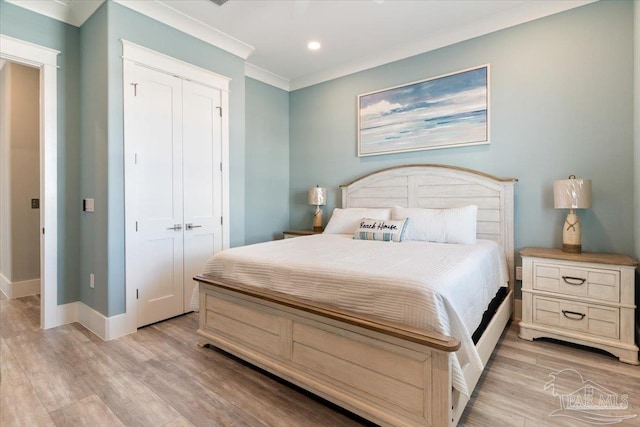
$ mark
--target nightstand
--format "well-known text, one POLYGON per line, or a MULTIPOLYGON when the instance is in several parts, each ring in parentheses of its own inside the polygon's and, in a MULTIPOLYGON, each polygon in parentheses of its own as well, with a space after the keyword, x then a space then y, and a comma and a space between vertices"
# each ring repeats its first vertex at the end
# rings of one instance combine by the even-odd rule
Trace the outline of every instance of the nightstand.
POLYGON ((311 235, 316 234, 320 234, 323 232, 316 232, 312 230, 287 230, 283 231, 284 239, 303 236, 311 235))
POLYGON ((638 348, 635 342, 635 324, 634 274, 638 261, 625 255, 593 253, 566 253, 558 249, 536 248, 525 248, 520 251, 523 261, 522 306, 522 318, 519 335, 521 339, 531 340, 542 337, 548 337, 605 350, 618 357, 621 362, 638 365, 638 348))

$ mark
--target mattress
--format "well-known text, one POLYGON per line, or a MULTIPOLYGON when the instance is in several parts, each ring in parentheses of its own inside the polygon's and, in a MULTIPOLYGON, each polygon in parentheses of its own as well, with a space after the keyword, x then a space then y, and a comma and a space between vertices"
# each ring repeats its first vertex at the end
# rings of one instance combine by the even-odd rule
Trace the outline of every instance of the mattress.
POLYGON ((433 331, 457 338, 461 343, 460 350, 451 354, 454 388, 467 395, 468 391, 462 372, 467 363, 480 368, 482 364, 470 335, 480 325, 484 311, 501 286, 506 286, 508 278, 505 256, 500 246, 489 240, 478 240, 476 245, 447 244, 413 241, 389 242, 354 240, 351 235, 320 234, 257 244, 225 250, 212 257, 203 268, 202 275, 217 280, 263 288, 365 314, 433 331))

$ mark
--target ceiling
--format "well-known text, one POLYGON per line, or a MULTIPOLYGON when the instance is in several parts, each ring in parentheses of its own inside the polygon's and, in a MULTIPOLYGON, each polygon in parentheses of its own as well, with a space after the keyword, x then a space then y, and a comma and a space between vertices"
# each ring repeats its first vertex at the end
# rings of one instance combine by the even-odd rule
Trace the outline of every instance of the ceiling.
MULTIPOLYGON (((594 0, 485 0, 481 1, 459 0, 229 0, 221 6, 209 0, 113 0, 123 5, 200 38, 247 60, 246 74, 286 90, 293 90, 438 48, 589 3, 594 0), (312 40, 318 40, 323 46, 317 51, 310 51, 306 44, 312 40)), ((12 3, 79 26, 102 4, 103 0, 7 0, 12 3)))

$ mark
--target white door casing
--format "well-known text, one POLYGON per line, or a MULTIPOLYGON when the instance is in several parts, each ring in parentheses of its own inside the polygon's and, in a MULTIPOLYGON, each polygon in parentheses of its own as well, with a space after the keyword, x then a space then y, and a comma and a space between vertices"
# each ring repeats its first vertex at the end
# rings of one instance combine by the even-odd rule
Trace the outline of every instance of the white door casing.
MULTIPOLYGON (((185 128, 180 143, 183 152, 180 166, 172 164, 173 169, 181 168, 182 215, 173 215, 174 222, 164 229, 182 226, 181 230, 165 230, 175 235, 169 240, 159 238, 165 253, 179 250, 167 242, 171 241, 176 244, 182 239, 185 263, 181 269, 174 263, 170 276, 183 286, 180 293, 175 286, 164 283, 164 296, 180 294, 180 312, 188 310, 193 286, 192 275, 198 272, 211 253, 229 247, 229 230, 228 221, 220 226, 222 218, 229 216, 229 184, 228 161, 229 150, 228 89, 229 79, 211 72, 123 40, 125 163, 125 219, 127 259, 126 264, 126 333, 134 333, 139 325, 139 307, 137 291, 141 278, 138 272, 167 269, 166 265, 145 259, 146 266, 141 265, 131 255, 139 251, 136 225, 141 228, 140 222, 136 223, 136 191, 137 167, 144 162, 144 156, 137 156, 135 114, 128 114, 136 108, 133 92, 140 86, 132 86, 136 81, 136 73, 146 66, 145 74, 151 73, 149 68, 167 73, 182 85, 180 95, 182 99, 183 118, 180 126, 185 128), (216 143, 219 148, 213 150, 209 145, 216 143), (206 137, 195 137, 196 133, 200 135, 209 135, 208 142, 206 137), (189 231, 185 226, 190 223, 189 231)), ((169 197, 156 194, 165 204, 169 198, 177 207, 177 190, 169 197)), ((158 295, 146 294, 153 300, 161 301, 163 297, 161 291, 158 295)), ((164 203, 156 199, 144 205, 145 209, 155 203, 164 203)), ((140 320, 146 323, 150 319, 143 316, 140 320)), ((152 155, 162 157, 160 152, 152 155)))
POLYGON ((65 323, 67 319, 63 310, 59 310, 57 299, 57 268, 58 264, 57 247, 57 218, 58 212, 57 201, 57 58, 59 51, 0 34, 0 57, 19 63, 36 67, 40 69, 40 194, 41 201, 40 224, 42 229, 40 250, 41 270, 41 301, 40 322, 43 329, 55 327, 65 323))

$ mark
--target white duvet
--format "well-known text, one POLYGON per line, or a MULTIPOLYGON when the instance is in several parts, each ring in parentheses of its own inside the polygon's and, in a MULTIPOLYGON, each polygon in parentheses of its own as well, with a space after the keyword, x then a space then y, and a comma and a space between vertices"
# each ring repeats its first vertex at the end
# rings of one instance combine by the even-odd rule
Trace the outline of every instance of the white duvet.
POLYGON ((230 280, 248 285, 272 290, 421 328, 432 330, 459 339, 462 347, 452 357, 454 387, 465 395, 469 394, 461 368, 470 363, 478 368, 482 363, 470 336, 480 324, 483 313, 501 286, 506 286, 508 277, 505 257, 501 247, 494 242, 479 239, 475 245, 448 244, 413 241, 389 242, 354 240, 351 235, 320 234, 275 241, 225 250, 212 257, 203 268, 202 274, 213 279, 230 280))

